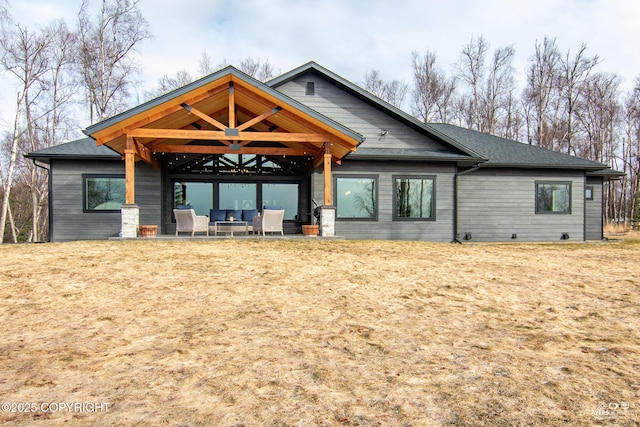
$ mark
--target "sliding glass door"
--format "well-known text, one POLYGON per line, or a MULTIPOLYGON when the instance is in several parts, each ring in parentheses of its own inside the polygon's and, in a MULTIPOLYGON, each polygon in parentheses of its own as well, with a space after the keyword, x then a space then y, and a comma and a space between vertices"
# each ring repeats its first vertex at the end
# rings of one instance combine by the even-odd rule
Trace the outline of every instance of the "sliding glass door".
POLYGON ((209 182, 174 182, 174 200, 173 207, 182 206, 190 206, 195 210, 197 215, 209 215, 209 210, 213 206, 214 194, 214 184, 209 182))
POLYGON ((257 209, 257 183, 219 183, 219 209, 237 210, 248 209, 257 209))
POLYGON ((252 182, 209 182, 173 181, 173 206, 188 205, 195 209, 198 215, 208 215, 211 208, 232 210, 253 209, 260 209, 264 206, 278 206, 285 210, 285 220, 296 220, 300 219, 299 206, 299 199, 300 183, 252 182))
POLYGON ((262 205, 278 206, 285 210, 285 220, 298 220, 298 205, 299 184, 295 183, 264 183, 261 185, 262 189, 262 205))

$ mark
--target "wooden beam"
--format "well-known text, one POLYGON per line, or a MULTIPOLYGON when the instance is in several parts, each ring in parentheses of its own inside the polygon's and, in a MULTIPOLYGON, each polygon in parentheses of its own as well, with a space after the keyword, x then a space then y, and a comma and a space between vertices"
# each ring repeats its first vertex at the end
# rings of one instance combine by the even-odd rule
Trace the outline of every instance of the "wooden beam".
MULTIPOLYGON (((323 165, 324 161, 324 147, 315 153, 312 163, 312 169, 316 169, 323 165)), ((341 164, 342 160, 337 157, 332 155, 332 162, 339 165, 341 164)))
MULTIPOLYGON (((254 123, 252 126, 255 131, 265 131, 274 127, 275 125, 267 119, 264 119, 258 123, 254 123), (263 128, 262 130, 258 128, 263 128)), ((251 117, 255 117, 257 113, 242 107, 241 105, 236 105, 236 112, 244 114, 251 117)), ((275 107, 269 110, 272 111, 273 109, 279 107, 275 107)), ((244 124, 239 125, 238 128, 244 125, 244 124)))
POLYGON ((177 129, 166 129, 141 128, 130 131, 128 135, 137 138, 154 138, 197 140, 212 140, 243 141, 248 140, 260 142, 300 142, 323 143, 327 140, 324 135, 313 133, 262 132, 237 132, 239 135, 229 135, 228 133, 220 131, 177 129))
POLYGON ((126 139, 125 158, 125 204, 135 204, 135 145, 133 137, 127 135, 126 139))
MULTIPOLYGON (((308 128, 313 132, 325 135, 325 141, 330 141, 336 143, 353 152, 356 152, 356 146, 341 139, 332 133, 324 129, 319 125, 314 124, 291 111, 290 112, 285 105, 279 113, 291 120, 295 121, 308 128)), ((242 86, 237 86, 236 91, 252 98, 252 100, 262 105, 267 108, 274 108, 278 105, 273 104, 272 102, 242 86)))
POLYGON ((229 81, 229 127, 231 128, 235 128, 237 123, 236 124, 235 103, 235 93, 234 84, 232 80, 230 83, 229 81))
POLYGON ((191 114, 193 114, 200 118, 206 122, 223 131, 227 129, 227 126, 223 124, 202 112, 195 108, 185 103, 182 103, 181 106, 191 114))
POLYGON ((277 113, 282 109, 280 107, 276 107, 270 111, 264 113, 248 121, 237 127, 238 131, 242 131, 256 124, 277 113))
MULTIPOLYGON (((127 133, 134 129, 147 125, 164 117, 182 110, 184 108, 179 104, 174 104, 165 109, 151 115, 142 118, 134 123, 119 129, 114 132, 96 138, 97 145, 102 145, 127 133)), ((183 103, 190 104, 194 104, 203 100, 204 99, 215 96, 228 90, 227 86, 223 85, 214 88, 193 97, 185 99, 183 103)))
POLYGON ((141 159, 156 169, 160 170, 162 166, 160 162, 155 158, 150 149, 140 143, 134 139, 134 147, 136 155, 141 159))
MULTIPOLYGON (((343 141, 330 133, 323 130, 318 126, 306 122, 302 124, 307 127, 314 132, 322 134, 325 136, 325 141, 330 141, 339 145, 353 152, 357 151, 356 150, 356 146, 343 141)), ((292 120, 300 121, 299 117, 287 110, 283 110, 282 115, 292 120)))
POLYGON ((302 148, 274 147, 252 147, 242 146, 236 150, 231 149, 227 146, 215 146, 193 145, 159 145, 156 150, 165 153, 177 153, 200 154, 244 154, 267 155, 311 156, 314 154, 312 151, 302 148))
POLYGON ((331 161, 332 157, 329 143, 325 143, 324 166, 324 206, 332 206, 332 182, 331 165, 331 161))

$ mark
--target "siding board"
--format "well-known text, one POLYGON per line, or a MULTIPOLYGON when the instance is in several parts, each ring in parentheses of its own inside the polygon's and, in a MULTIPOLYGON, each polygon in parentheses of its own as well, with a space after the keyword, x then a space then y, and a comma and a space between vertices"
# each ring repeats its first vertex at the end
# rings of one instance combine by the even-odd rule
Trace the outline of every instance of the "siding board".
POLYGON ((460 240, 469 232, 473 241, 512 241, 512 234, 518 235, 516 241, 558 241, 563 233, 568 233, 571 240, 584 240, 584 173, 580 171, 573 172, 534 170, 505 170, 498 172, 480 170, 458 177, 458 232, 460 240), (535 214, 535 185, 535 181, 571 181, 571 214, 535 214))
MULTIPOLYGON (((455 171, 455 166, 448 164, 405 163, 397 162, 345 162, 341 165, 336 165, 332 171, 334 176, 343 174, 354 175, 370 175, 374 174, 378 176, 378 217, 377 221, 336 220, 335 229, 337 235, 353 239, 419 240, 430 241, 450 242, 453 237, 453 179, 455 171), (420 176, 427 175, 436 177, 436 221, 412 221, 408 220, 394 221, 392 197, 393 187, 393 175, 413 175, 420 176)), ((322 171, 316 171, 312 178, 313 196, 316 201, 323 199, 323 178, 322 171)))
POLYGON ((603 202, 603 181, 601 177, 588 177, 586 181, 587 186, 593 187, 593 200, 585 200, 585 240, 603 240, 603 214, 602 210, 603 202))
POLYGON ((311 73, 307 73, 290 82, 278 87, 278 91, 304 104, 331 119, 363 135, 367 139, 359 146, 365 148, 383 148, 406 149, 417 148, 435 151, 445 148, 442 144, 411 128, 387 114, 355 97, 325 80, 311 73), (313 81, 315 85, 315 95, 305 95, 306 82, 313 81), (380 135, 382 130, 388 131, 384 137, 380 135))
MULTIPOLYGON (((103 239, 118 236, 120 229, 121 216, 119 212, 83 212, 83 174, 125 174, 124 163, 119 161, 80 161, 54 160, 52 164, 51 172, 52 186, 52 206, 51 219, 53 232, 51 241, 63 241, 103 239)), ((160 224, 160 203, 161 197, 160 172, 139 161, 136 165, 136 202, 140 207, 140 224, 160 224)))

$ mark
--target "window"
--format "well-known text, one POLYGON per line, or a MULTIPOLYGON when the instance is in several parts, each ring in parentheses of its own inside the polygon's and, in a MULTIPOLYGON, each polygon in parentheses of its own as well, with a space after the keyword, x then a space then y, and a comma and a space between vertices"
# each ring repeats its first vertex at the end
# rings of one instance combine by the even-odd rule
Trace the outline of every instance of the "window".
POLYGON ((252 209, 257 209, 256 197, 257 193, 257 183, 219 183, 219 209, 235 210, 252 209))
POLYGON ((353 176, 347 177, 344 176, 340 177, 336 177, 336 219, 377 219, 377 177, 365 176, 353 176))
POLYGON ((435 177, 415 177, 403 176, 405 177, 394 176, 394 220, 435 220, 435 177))
POLYGON ((278 206, 285 210, 284 220, 294 220, 298 219, 298 184, 292 183, 264 183, 262 186, 262 204, 270 206, 278 206))
POLYGON ((125 203, 125 177, 122 175, 83 175, 84 186, 83 193, 84 204, 83 209, 84 212, 91 212, 98 211, 103 212, 110 211, 115 212, 120 211, 121 205, 125 203))
POLYGON ((174 182, 174 207, 179 206, 191 206, 195 211, 197 215, 208 215, 210 210, 213 206, 213 184, 205 182, 174 182))
POLYGON ((585 187, 585 199, 588 200, 594 200, 594 196, 593 191, 594 193, 594 187, 592 186, 589 186, 585 187))
POLYGON ((551 213, 558 214, 571 214, 571 182, 536 182, 536 213, 539 214, 551 213))

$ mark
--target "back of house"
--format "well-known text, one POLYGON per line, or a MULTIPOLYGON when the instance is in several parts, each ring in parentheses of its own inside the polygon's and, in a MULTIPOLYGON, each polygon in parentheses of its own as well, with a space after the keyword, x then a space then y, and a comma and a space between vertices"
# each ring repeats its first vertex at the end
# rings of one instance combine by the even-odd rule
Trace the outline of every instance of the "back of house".
POLYGON ((85 129, 87 138, 27 154, 31 159, 47 166, 50 172, 50 241, 109 238, 121 235, 124 227, 120 206, 133 205, 139 213, 138 224, 158 225, 162 235, 175 233, 174 207, 189 205, 200 215, 208 215, 211 209, 261 209, 266 205, 276 205, 285 210, 284 225, 285 234, 299 234, 302 225, 313 223, 316 204, 323 210, 323 235, 358 239, 389 239, 439 241, 546 241, 603 239, 602 196, 604 183, 621 175, 605 165, 447 124, 425 124, 312 61, 266 83, 259 82, 230 66, 184 87, 85 129))

